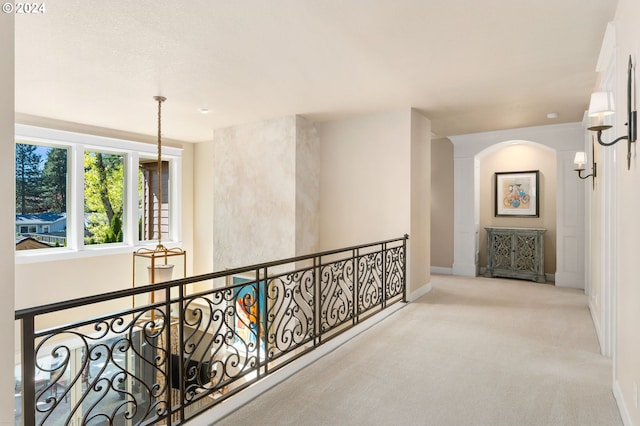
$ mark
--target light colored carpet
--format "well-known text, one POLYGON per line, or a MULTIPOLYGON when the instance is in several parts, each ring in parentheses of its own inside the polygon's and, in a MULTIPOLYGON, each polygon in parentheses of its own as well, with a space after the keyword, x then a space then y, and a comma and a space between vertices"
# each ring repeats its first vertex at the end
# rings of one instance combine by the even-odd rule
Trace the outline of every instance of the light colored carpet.
POLYGON ((622 424, 612 392, 612 361, 600 355, 585 296, 581 291, 516 280, 432 276, 433 291, 412 303, 220 421, 218 425, 546 425, 614 426, 622 424))

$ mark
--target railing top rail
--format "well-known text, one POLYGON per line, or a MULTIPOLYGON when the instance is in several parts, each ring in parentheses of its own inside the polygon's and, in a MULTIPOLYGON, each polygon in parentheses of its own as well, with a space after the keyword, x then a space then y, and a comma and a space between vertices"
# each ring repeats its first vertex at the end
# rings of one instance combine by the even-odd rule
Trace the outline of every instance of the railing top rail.
POLYGON ((375 246, 408 240, 410 235, 406 234, 402 237, 358 245, 294 257, 237 268, 172 280, 161 283, 144 285, 139 287, 114 291, 101 294, 22 309, 15 311, 15 319, 17 320, 67 309, 104 302, 115 299, 133 296, 150 292, 152 285, 155 291, 169 287, 173 287, 235 275, 258 270, 302 261, 375 246))

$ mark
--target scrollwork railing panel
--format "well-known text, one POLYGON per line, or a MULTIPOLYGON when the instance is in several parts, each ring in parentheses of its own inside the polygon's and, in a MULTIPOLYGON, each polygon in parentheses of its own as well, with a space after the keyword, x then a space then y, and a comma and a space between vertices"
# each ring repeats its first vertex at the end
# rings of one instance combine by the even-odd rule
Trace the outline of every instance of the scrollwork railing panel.
POLYGON ((315 276, 312 268, 269 279, 267 293, 267 321, 269 330, 267 335, 268 353, 268 359, 272 359, 281 354, 291 351, 314 338, 314 284, 315 276))
POLYGON ((394 247, 386 250, 385 254, 386 288, 386 301, 400 295, 404 293, 404 271, 405 259, 403 247, 394 247))
POLYGON ((352 319, 354 314, 354 274, 353 259, 349 259, 334 262, 324 265, 320 269, 320 301, 321 305, 320 310, 320 331, 323 332, 330 330, 352 319))
POLYGON ((365 312, 377 305, 381 304, 383 297, 382 285, 383 277, 383 257, 381 252, 375 252, 360 256, 358 260, 358 313, 365 312))

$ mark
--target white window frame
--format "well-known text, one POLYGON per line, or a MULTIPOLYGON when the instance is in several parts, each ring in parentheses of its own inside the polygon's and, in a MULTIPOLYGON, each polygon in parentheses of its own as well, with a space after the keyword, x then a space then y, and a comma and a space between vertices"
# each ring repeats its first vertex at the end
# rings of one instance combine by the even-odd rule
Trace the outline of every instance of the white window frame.
MULTIPOLYGON (((15 124, 15 143, 24 142, 45 146, 68 148, 67 229, 67 246, 34 250, 21 250, 15 252, 15 263, 27 263, 123 253, 130 253, 142 247, 151 248, 156 247, 157 241, 139 241, 137 229, 138 215, 138 163, 141 154, 145 156, 152 155, 157 157, 157 145, 119 139, 25 125, 15 124), (84 151, 98 151, 124 155, 125 169, 123 221, 123 242, 91 245, 84 245, 84 151)), ((169 247, 180 247, 182 243, 182 231, 181 224, 182 200, 180 188, 182 180, 182 148, 162 146, 162 160, 169 162, 170 171, 169 176, 169 201, 169 240, 162 243, 169 247)))

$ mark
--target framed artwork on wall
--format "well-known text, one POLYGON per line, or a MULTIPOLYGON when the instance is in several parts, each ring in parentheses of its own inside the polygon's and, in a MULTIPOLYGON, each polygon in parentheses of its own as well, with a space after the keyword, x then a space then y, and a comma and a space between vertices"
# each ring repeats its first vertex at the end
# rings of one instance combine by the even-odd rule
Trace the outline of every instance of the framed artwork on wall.
POLYGON ((538 190, 539 178, 539 170, 533 171, 511 172, 495 172, 495 216, 539 217, 539 194, 538 190))

